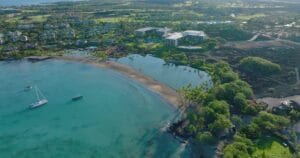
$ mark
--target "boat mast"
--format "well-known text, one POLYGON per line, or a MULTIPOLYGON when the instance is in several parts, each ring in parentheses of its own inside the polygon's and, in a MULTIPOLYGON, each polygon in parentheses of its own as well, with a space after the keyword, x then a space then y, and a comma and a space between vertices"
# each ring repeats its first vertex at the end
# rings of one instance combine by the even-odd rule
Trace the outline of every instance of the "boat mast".
POLYGON ((45 99, 46 98, 38 87, 37 88, 39 96, 39 100, 41 96, 42 99, 45 99))
POLYGON ((40 98, 37 86, 35 86, 35 90, 37 98, 37 100, 40 100, 40 98))

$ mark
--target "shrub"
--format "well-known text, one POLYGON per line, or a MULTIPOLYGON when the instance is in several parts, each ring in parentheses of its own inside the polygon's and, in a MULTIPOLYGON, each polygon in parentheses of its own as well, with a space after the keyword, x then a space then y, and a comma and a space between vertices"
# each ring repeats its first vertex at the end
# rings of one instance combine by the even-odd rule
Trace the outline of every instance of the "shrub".
POLYGON ((204 132, 202 133, 198 133, 196 137, 197 140, 204 143, 213 145, 214 144, 217 142, 216 136, 215 138, 210 132, 204 132))
POLYGON ((281 69, 280 65, 274 63, 268 60, 258 57, 246 57, 240 61, 240 68, 244 71, 250 73, 252 73, 258 75, 269 75, 274 73, 278 73, 281 69))

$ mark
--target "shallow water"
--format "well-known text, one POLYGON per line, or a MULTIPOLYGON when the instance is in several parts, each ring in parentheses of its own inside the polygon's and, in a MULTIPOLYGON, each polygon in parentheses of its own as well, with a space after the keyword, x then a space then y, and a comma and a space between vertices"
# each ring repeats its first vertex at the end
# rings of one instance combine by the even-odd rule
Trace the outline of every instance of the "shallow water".
POLYGON ((212 85, 211 77, 205 72, 186 66, 176 66, 173 64, 168 64, 163 60, 159 58, 154 57, 150 55, 142 56, 137 54, 133 54, 126 57, 121 58, 117 60, 117 62, 128 65, 141 72, 175 89, 178 89, 184 86, 186 86, 190 85, 193 87, 204 85, 211 87, 212 85))
POLYGON ((128 157, 132 158, 149 157, 188 157, 189 153, 188 149, 180 144, 171 136, 161 130, 166 123, 175 117, 176 113, 174 108, 169 105, 160 97, 147 89, 138 83, 110 70, 104 69, 90 65, 66 61, 54 60, 49 60, 41 62, 33 63, 24 61, 0 62, 0 128, 0 158, 16 157, 20 158, 31 157, 47 158, 54 157, 74 158, 91 157, 120 157, 124 158, 128 157), (27 91, 23 89, 29 85, 38 85, 41 90, 50 102, 48 104, 38 109, 32 110, 27 109, 28 105, 36 100, 33 90, 27 91), (72 103, 71 98, 79 93, 85 97, 82 100, 72 103))

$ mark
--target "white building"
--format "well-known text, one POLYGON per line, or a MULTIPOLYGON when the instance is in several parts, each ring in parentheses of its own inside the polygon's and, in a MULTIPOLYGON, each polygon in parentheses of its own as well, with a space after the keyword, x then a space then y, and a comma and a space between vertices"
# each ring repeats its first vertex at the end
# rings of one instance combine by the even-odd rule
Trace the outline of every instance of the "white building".
POLYGON ((157 28, 151 27, 144 27, 146 28, 141 28, 136 30, 135 33, 140 36, 144 36, 148 33, 155 30, 157 28))
POLYGON ((165 28, 149 27, 144 27, 146 28, 142 28, 135 31, 136 34, 140 36, 150 35, 154 35, 163 36, 163 37, 167 35, 171 30, 170 28, 165 28))
POLYGON ((206 36, 206 34, 202 31, 188 30, 186 31, 185 31, 182 33, 184 37, 190 36, 197 37, 204 39, 206 36))
POLYGON ((166 37, 168 34, 169 33, 173 30, 171 29, 166 27, 164 28, 157 28, 156 31, 158 34, 164 37, 166 37))
POLYGON ((167 45, 174 46, 178 46, 179 42, 179 41, 184 35, 180 32, 174 32, 176 33, 171 33, 167 35, 166 40, 167 45))
POLYGON ((166 38, 166 43, 171 46, 177 46, 181 43, 190 43, 191 45, 195 44, 200 43, 204 40, 205 40, 207 36, 203 31, 187 30, 188 31, 181 32, 177 32, 168 34, 166 38))

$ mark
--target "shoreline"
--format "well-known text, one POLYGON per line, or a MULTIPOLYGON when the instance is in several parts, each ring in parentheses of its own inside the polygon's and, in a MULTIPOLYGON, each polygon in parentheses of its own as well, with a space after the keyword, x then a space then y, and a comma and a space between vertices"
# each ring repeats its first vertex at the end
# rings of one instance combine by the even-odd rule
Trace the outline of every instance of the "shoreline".
POLYGON ((94 65, 103 68, 109 69, 126 76, 140 83, 146 87, 146 88, 159 95, 165 100, 172 106, 180 110, 181 111, 185 109, 186 108, 183 103, 183 96, 174 89, 158 81, 157 81, 150 77, 145 75, 126 65, 122 64, 112 61, 102 61, 95 59, 87 57, 73 57, 63 56, 59 56, 57 57, 53 57, 53 59, 55 59, 71 61, 79 62, 94 65))

